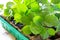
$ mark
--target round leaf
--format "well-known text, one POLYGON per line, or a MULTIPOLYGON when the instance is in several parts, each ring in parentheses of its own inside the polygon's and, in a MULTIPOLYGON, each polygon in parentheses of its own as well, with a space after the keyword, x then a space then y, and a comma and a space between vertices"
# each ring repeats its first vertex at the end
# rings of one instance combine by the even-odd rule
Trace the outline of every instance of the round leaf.
POLYGON ((48 34, 52 36, 55 35, 55 30, 51 28, 48 29, 48 34))
POLYGON ((58 22, 58 18, 54 15, 53 14, 51 15, 46 15, 45 18, 45 22, 47 26, 57 26, 59 21, 58 22))
POLYGON ((22 32, 25 34, 31 34, 30 27, 31 26, 27 25, 22 28, 22 32))
POLYGON ((15 21, 16 19, 16 23, 20 22, 21 18, 21 15, 17 13, 15 13, 14 18, 15 21))
POLYGON ((60 0, 51 0, 52 3, 56 4, 60 3, 60 0))
POLYGON ((36 16, 33 18, 33 22, 37 25, 40 25, 41 24, 43 20, 41 16, 36 16))

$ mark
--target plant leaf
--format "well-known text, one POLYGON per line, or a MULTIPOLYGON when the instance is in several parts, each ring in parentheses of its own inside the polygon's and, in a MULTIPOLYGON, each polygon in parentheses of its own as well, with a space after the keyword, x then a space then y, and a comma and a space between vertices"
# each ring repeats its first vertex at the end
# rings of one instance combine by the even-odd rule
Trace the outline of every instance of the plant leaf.
POLYGON ((43 3, 44 4, 48 2, 48 0, 35 0, 39 3, 43 3))
POLYGON ((10 9, 5 9, 4 12, 4 16, 8 17, 10 15, 9 10, 10 9))
POLYGON ((16 23, 20 22, 22 16, 20 14, 16 13, 15 12, 14 19, 15 21, 16 19, 16 23))
POLYGON ((29 16, 23 15, 21 19, 21 22, 26 25, 29 25, 31 23, 32 19, 32 15, 27 15, 29 16))
POLYGON ((40 34, 41 30, 42 32, 42 27, 44 26, 36 26, 33 22, 30 27, 31 32, 36 35, 39 34, 40 34))
POLYGON ((50 28, 48 28, 48 34, 52 36, 55 35, 56 31, 54 29, 50 28))
POLYGON ((13 2, 7 2, 6 6, 7 8, 11 8, 14 4, 13 2))
POLYGON ((47 39, 49 36, 49 35, 46 29, 44 28, 41 32, 40 34, 43 39, 47 39))
POLYGON ((60 0, 51 0, 52 3, 56 4, 60 3, 60 0))
POLYGON ((25 34, 31 34, 30 27, 31 26, 27 25, 22 28, 22 32, 25 34))
POLYGON ((0 3, 0 7, 2 10, 4 5, 2 3, 1 5, 0 3))
POLYGON ((20 4, 22 0, 12 0, 18 4, 20 4))
POLYGON ((39 10, 39 4, 37 2, 33 2, 32 4, 31 2, 31 10, 34 11, 34 12, 39 10))
POLYGON ((49 15, 45 16, 45 21, 47 26, 57 26, 59 22, 57 17, 56 16, 52 14, 53 15, 49 15))
POLYGON ((33 22, 37 25, 40 25, 41 24, 43 20, 41 16, 36 16, 33 18, 33 22))
POLYGON ((21 13, 23 14, 24 13, 28 10, 27 6, 24 4, 19 4, 21 5, 17 5, 17 10, 21 13))

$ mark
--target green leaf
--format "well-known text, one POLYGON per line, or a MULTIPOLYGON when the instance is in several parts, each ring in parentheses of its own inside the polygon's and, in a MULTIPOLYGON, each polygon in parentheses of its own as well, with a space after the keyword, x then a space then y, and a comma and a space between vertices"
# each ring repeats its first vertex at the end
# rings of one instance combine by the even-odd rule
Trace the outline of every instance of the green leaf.
POLYGON ((29 16, 23 15, 21 19, 21 22, 26 25, 29 25, 31 23, 32 19, 32 15, 27 15, 29 16))
POLYGON ((55 35, 56 31, 54 29, 50 28, 48 28, 48 34, 52 36, 55 35))
POLYGON ((60 20, 58 26, 56 26, 56 32, 59 32, 60 30, 60 20))
POLYGON ((60 3, 54 5, 59 8, 60 8, 60 3))
POLYGON ((14 14, 17 13, 19 13, 17 9, 17 5, 14 5, 10 8, 13 10, 14 14))
POLYGON ((36 0, 31 0, 31 3, 36 2, 36 0))
POLYGON ((46 4, 46 6, 45 10, 51 13, 52 11, 53 13, 54 9, 56 9, 55 5, 50 4, 46 4))
POLYGON ((55 14, 57 18, 60 18, 60 13, 57 13, 55 14))
POLYGON ((13 13, 20 13, 22 16, 25 15, 25 14, 28 9, 26 5, 24 4, 16 4, 18 5, 13 5, 11 9, 15 12, 13 13))
POLYGON ((1 5, 0 3, 0 7, 2 10, 4 5, 2 3, 1 5))
POLYGON ((41 24, 43 20, 41 16, 36 16, 33 18, 33 22, 37 25, 40 25, 41 24))
POLYGON ((30 27, 31 26, 27 25, 22 28, 22 32, 25 34, 31 34, 30 27))
POLYGON ((18 5, 17 6, 17 10, 21 13, 23 14, 24 13, 28 10, 27 6, 24 4, 20 4, 18 5))
POLYGON ((59 5, 58 7, 59 4, 54 4, 56 5, 52 5, 52 7, 55 11, 59 11, 60 9, 59 5))
POLYGON ((7 9, 9 8, 5 9, 4 10, 4 14, 3 15, 8 18, 10 15, 11 17, 15 14, 14 13, 12 9, 7 9))
POLYGON ((41 3, 48 3, 48 0, 41 0, 41 3))
POLYGON ((52 3, 56 4, 60 3, 60 0, 51 0, 52 3))
POLYGON ((42 29, 40 33, 41 36, 44 40, 48 38, 49 36, 49 35, 46 28, 44 27, 42 27, 42 29))
POLYGON ((8 17, 9 15, 10 17, 9 9, 4 9, 4 16, 8 17))
POLYGON ((31 0, 24 0, 24 4, 29 5, 31 2, 31 0))
POLYGON ((7 2, 6 6, 7 8, 11 8, 14 4, 13 2, 7 2))
POLYGON ((21 3, 22 0, 12 0, 18 4, 21 3))
POLYGON ((45 16, 49 14, 49 11, 46 9, 45 9, 40 12, 40 16, 43 18, 45 18, 45 16))
POLYGON ((37 26, 33 23, 31 23, 30 29, 32 33, 36 35, 39 34, 40 34, 41 30, 42 32, 42 27, 44 26, 37 26))
POLYGON ((22 16, 20 14, 16 13, 15 12, 14 19, 15 21, 16 19, 16 23, 20 22, 22 16))
POLYGON ((24 0, 24 4, 28 5, 27 6, 36 1, 37 0, 24 0))
POLYGON ((45 22, 47 26, 57 26, 59 22, 57 17, 53 14, 51 15, 46 15, 45 18, 45 22))
POLYGON ((40 34, 43 39, 47 39, 49 36, 49 35, 46 29, 44 28, 40 34))
POLYGON ((31 2, 31 10, 34 11, 34 12, 39 10, 39 4, 37 2, 33 2, 32 4, 31 2))
POLYGON ((39 3, 43 3, 44 4, 48 2, 48 0, 35 0, 39 3))

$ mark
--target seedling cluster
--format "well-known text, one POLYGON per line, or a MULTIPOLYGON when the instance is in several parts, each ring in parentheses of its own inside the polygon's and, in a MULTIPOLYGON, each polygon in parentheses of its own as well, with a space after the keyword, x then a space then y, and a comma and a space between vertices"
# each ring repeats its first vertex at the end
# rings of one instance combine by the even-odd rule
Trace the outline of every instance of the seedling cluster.
POLYGON ((6 5, 6 9, 4 9, 4 15, 7 19, 8 17, 8 20, 12 19, 9 17, 14 17, 13 21, 14 20, 15 20, 15 24, 19 23, 19 22, 23 24, 24 26, 23 28, 22 26, 21 32, 22 32, 26 35, 30 35, 32 32, 34 35, 38 35, 38 34, 44 39, 49 38, 47 37, 55 35, 55 32, 56 34, 59 30, 60 32, 60 5, 59 7, 60 3, 60 0, 50 0, 50 2, 47 0, 13 0, 13 2, 8 2, 6 5), (53 27, 54 27, 54 28, 53 29, 53 27), (57 29, 54 29, 55 28, 57 29))

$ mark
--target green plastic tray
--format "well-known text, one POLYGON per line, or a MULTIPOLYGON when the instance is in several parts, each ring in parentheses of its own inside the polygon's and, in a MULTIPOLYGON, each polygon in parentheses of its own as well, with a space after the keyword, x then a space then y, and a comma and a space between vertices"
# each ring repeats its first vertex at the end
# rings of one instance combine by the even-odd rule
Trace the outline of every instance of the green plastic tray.
POLYGON ((28 40, 30 39, 25 36, 19 31, 15 28, 8 22, 2 17, 0 15, 0 22, 2 23, 2 27, 5 29, 17 39, 15 40, 28 40))

